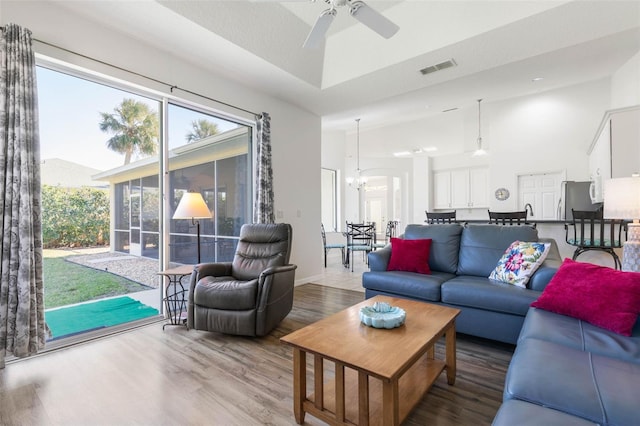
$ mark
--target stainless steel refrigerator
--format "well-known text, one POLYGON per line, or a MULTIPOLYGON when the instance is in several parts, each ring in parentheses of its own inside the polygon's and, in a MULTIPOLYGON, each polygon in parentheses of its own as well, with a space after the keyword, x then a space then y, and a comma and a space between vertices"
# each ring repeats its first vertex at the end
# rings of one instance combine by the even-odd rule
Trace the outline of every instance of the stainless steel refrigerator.
POLYGON ((569 221, 573 220, 572 213, 572 209, 586 211, 595 211, 602 207, 603 202, 593 202, 592 199, 594 182, 590 181, 563 181, 561 185, 561 196, 558 207, 558 215, 560 220, 565 220, 569 221))

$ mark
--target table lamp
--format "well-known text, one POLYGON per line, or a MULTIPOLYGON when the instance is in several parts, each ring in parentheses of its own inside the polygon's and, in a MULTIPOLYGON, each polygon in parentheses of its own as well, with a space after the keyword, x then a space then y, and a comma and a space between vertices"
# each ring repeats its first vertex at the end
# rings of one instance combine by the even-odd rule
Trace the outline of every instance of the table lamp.
POLYGON ((200 238, 200 223, 196 219, 212 218, 213 216, 211 212, 208 208, 202 196, 199 192, 185 192, 183 195, 179 203, 173 216, 173 219, 191 219, 193 225, 196 225, 197 229, 197 263, 201 263, 200 238))
POLYGON ((627 240, 623 246, 623 251, 622 270, 640 272, 640 177, 634 175, 633 177, 617 178, 604 181, 604 204, 603 217, 606 219, 620 219, 633 220, 633 222, 628 224, 627 240))

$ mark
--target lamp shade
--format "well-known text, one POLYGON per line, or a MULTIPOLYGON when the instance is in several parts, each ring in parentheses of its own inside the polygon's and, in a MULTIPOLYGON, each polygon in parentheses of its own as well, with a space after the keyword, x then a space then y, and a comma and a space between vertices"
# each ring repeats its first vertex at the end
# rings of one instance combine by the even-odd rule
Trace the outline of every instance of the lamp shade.
POLYGON ((212 214, 208 208, 202 196, 199 192, 186 192, 182 197, 173 216, 173 219, 192 219, 211 218, 212 214))
POLYGON ((628 177, 622 178, 609 179, 604 182, 604 204, 603 217, 607 219, 640 219, 640 177, 628 177))

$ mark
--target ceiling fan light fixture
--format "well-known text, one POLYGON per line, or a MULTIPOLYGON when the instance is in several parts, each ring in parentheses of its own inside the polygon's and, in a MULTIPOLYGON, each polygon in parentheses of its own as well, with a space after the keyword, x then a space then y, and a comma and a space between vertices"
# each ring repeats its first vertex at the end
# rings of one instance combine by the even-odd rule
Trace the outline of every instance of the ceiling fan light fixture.
POLYGON ((370 7, 362 1, 354 1, 350 3, 350 14, 356 19, 383 37, 388 39, 395 35, 399 29, 399 26, 394 23, 378 12, 370 7))

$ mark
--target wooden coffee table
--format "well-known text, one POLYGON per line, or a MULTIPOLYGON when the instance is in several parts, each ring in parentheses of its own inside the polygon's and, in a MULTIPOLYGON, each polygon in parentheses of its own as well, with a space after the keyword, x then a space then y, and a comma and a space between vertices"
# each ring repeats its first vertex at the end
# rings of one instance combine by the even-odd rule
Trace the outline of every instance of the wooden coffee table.
POLYGON ((454 308, 397 298, 376 296, 283 337, 281 341, 293 347, 293 365, 294 411, 296 422, 302 425, 306 412, 330 424, 349 424, 368 425, 372 424, 399 425, 445 369, 448 383, 454 385, 456 372, 456 352, 455 319, 460 311, 454 308), (366 326, 359 321, 360 307, 373 305, 377 300, 405 309, 407 315, 405 324, 395 329, 377 329, 366 326), (313 394, 307 397, 307 353, 313 354, 313 394), (434 359, 434 344, 445 335, 446 353, 444 360, 434 359), (335 363, 334 379, 325 381, 325 359, 335 363))

